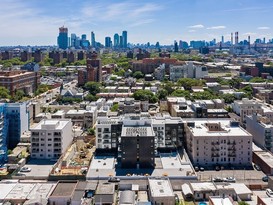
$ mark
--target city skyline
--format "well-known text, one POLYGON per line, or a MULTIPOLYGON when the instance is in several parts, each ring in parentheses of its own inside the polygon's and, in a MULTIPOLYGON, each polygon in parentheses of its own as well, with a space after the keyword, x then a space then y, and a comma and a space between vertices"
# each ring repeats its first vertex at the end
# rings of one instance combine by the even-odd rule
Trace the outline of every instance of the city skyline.
POLYGON ((272 17, 273 3, 268 0, 262 0, 258 2, 254 0, 249 1, 245 0, 238 1, 232 0, 225 0, 220 2, 216 0, 208 0, 204 1, 198 0, 191 1, 187 0, 171 0, 167 2, 159 0, 147 1, 141 0, 136 3, 135 1, 109 1, 103 0, 98 2, 83 0, 80 3, 74 0, 69 0, 65 2, 57 0, 49 4, 44 1, 30 0, 26 2, 21 0, 1 0, 0 19, 2 23, 0 27, 0 46, 33 45, 57 45, 58 28, 64 25, 68 30, 69 34, 74 33, 79 35, 86 34, 89 41, 92 30, 96 35, 96 41, 103 43, 106 36, 110 36, 112 38, 117 31, 124 30, 128 31, 128 42, 133 43, 145 43, 149 42, 154 45, 158 40, 161 44, 173 44, 174 40, 181 40, 189 42, 191 40, 204 40, 209 41, 215 38, 220 41, 222 35, 227 42, 230 38, 230 33, 239 31, 239 41, 246 39, 249 34, 252 42, 257 38, 273 39, 273 33, 269 23, 266 22, 272 17))

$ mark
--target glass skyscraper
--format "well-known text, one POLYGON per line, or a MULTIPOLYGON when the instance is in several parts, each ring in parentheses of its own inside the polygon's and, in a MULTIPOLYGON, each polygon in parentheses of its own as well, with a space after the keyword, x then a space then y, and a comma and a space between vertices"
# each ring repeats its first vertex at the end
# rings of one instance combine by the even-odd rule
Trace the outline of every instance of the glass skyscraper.
POLYGON ((127 31, 123 31, 122 34, 122 42, 123 40, 122 44, 123 48, 127 48, 127 31))
POLYGON ((59 34, 57 42, 58 40, 58 47, 61 49, 67 49, 68 47, 68 29, 64 27, 60 27, 62 28, 59 28, 59 34))

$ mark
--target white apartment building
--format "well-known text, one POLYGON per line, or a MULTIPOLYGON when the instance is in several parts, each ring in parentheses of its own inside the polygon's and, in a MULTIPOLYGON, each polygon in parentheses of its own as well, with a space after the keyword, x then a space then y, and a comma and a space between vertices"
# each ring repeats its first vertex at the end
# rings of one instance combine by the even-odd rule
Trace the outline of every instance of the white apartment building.
POLYGON ((205 166, 214 165, 230 165, 228 164, 237 165, 250 165, 252 161, 252 135, 241 127, 240 127, 238 122, 231 121, 227 119, 188 119, 184 119, 185 123, 186 140, 186 145, 188 152, 188 154, 194 164, 205 166))
POLYGON ((158 148, 174 148, 182 145, 183 131, 183 123, 181 118, 177 117, 150 117, 149 115, 145 116, 144 113, 136 116, 132 115, 115 117, 107 118, 109 117, 98 117, 96 127, 96 147, 100 149, 113 149, 117 148, 120 138, 122 130, 122 125, 142 127, 141 126, 151 125, 154 131, 155 135, 155 145, 154 143, 155 150, 158 148))
POLYGON ((273 125, 267 117, 264 117, 260 115, 253 114, 252 116, 247 116, 246 119, 246 130, 253 135, 253 140, 258 146, 263 147, 273 152, 273 136, 272 138, 273 130, 273 125))
POLYGON ((259 114, 263 114, 263 109, 261 104, 254 100, 250 100, 246 98, 243 99, 239 101, 234 101, 234 103, 232 103, 232 108, 234 112, 240 116, 241 120, 240 122, 243 123, 245 123, 245 120, 246 116, 255 114, 255 113, 259 114))
POLYGON ((55 159, 60 157, 65 151, 71 143, 73 139, 72 130, 72 124, 71 120, 65 119, 58 119, 54 120, 52 119, 50 120, 43 120, 37 125, 33 128, 30 129, 31 133, 31 157, 39 159, 55 159))
POLYGON ((172 81, 176 81, 181 78, 193 78, 200 79, 208 75, 208 71, 207 67, 198 65, 194 65, 194 63, 192 62, 186 62, 186 64, 184 65, 170 65, 170 80, 172 81))

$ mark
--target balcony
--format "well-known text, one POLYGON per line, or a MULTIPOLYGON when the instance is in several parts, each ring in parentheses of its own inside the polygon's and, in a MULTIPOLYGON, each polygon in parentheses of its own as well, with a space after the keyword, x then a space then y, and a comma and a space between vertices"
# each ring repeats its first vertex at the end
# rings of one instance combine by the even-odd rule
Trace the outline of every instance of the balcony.
POLYGON ((221 150, 218 148, 212 148, 211 150, 212 152, 221 150))
POLYGON ((213 153, 212 152, 211 157, 218 157, 221 156, 217 153, 213 153))

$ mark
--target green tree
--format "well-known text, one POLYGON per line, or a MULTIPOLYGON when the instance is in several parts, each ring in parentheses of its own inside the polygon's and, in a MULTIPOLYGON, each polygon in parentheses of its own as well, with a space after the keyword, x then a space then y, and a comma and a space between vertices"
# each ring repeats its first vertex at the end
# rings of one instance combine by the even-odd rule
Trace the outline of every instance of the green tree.
POLYGON ((11 97, 9 93, 9 90, 4 87, 0 86, 0 98, 3 99, 10 99, 11 97))
POLYGON ((165 89, 161 89, 157 92, 157 96, 159 100, 165 100, 166 99, 168 95, 168 91, 165 89))
POLYGON ((89 128, 87 131, 88 134, 91 135, 95 135, 95 129, 93 128, 89 128))
POLYGON ((90 101, 96 101, 98 98, 95 96, 91 94, 88 94, 85 98, 85 100, 90 101))
POLYGON ((89 91, 89 93, 95 96, 98 92, 99 94, 101 90, 101 84, 96 82, 87 82, 84 86, 85 89, 89 91))
POLYGON ((229 104, 235 102, 233 101, 237 99, 236 98, 234 94, 223 94, 222 93, 221 98, 224 99, 225 103, 229 104))
POLYGON ((12 100, 16 102, 21 100, 25 95, 25 93, 21 90, 17 90, 15 93, 15 94, 12 99, 12 100))
POLYGON ((152 103, 156 103, 154 102, 159 100, 157 98, 151 91, 147 90, 137 90, 133 95, 133 96, 135 99, 136 100, 146 101, 147 100, 152 103))
POLYGON ((264 79, 260 77, 255 77, 249 80, 251 81, 248 82, 257 83, 266 82, 266 79, 264 79))
POLYGON ((248 205, 250 204, 244 201, 240 201, 239 203, 238 201, 238 205, 248 205))
POLYGON ((113 112, 117 112, 119 107, 118 103, 114 104, 111 108, 112 113, 113 112))
POLYGON ((177 84, 182 86, 187 90, 191 90, 192 86, 203 86, 205 83, 205 81, 203 80, 194 79, 190 78, 180 78, 177 83, 177 84))
POLYGON ((169 81, 163 84, 163 89, 165 89, 168 93, 169 96, 173 91, 174 93, 175 88, 174 90, 175 84, 172 82, 169 81))
POLYGON ((141 71, 137 71, 133 73, 133 77, 137 79, 143 78, 144 76, 144 75, 141 71))
POLYGON ((51 90, 51 87, 45 84, 40 84, 42 85, 39 85, 37 90, 35 92, 36 95, 40 95, 39 94, 47 92, 50 88, 51 90))
POLYGON ((191 98, 190 97, 190 92, 188 90, 184 90, 178 89, 171 93, 171 96, 180 97, 185 97, 187 99, 191 98))

